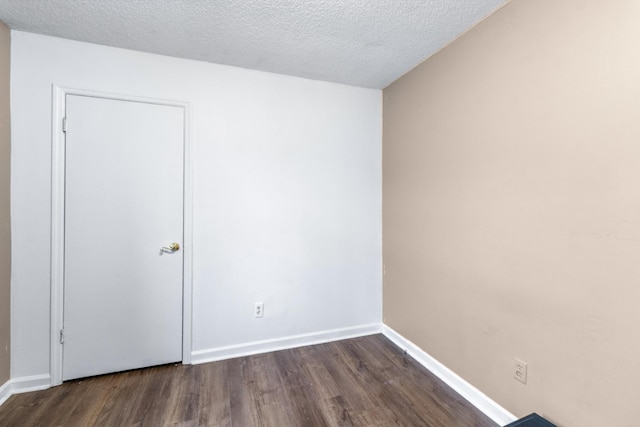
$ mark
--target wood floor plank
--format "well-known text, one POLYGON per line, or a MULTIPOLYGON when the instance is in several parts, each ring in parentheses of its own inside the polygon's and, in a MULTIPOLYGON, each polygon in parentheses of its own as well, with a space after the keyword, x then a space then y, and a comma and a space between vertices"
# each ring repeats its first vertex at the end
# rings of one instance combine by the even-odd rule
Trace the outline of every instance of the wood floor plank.
POLYGON ((198 426, 210 426, 231 427, 231 417, 229 391, 228 364, 224 363, 212 363, 204 365, 198 365, 194 367, 201 372, 199 387, 199 406, 200 408, 198 426))
POLYGON ((364 337, 192 366, 174 364, 73 381, 48 390, 12 396, 0 408, 0 426, 157 427, 173 426, 276 427, 426 426, 431 427, 497 427, 492 421, 382 335, 364 337))
POLYGON ((251 367, 248 356, 228 361, 229 371, 229 376, 234 379, 229 381, 229 394, 231 413, 232 425, 260 426, 264 425, 262 410, 258 401, 254 397, 251 367))
POLYGON ((171 393, 166 407, 170 408, 168 416, 165 421, 165 425, 197 425, 199 417, 200 403, 199 397, 200 393, 200 370, 193 366, 183 366, 182 369, 174 370, 177 374, 172 377, 171 393))
POLYGON ((76 381, 68 384, 77 388, 79 396, 77 398, 77 405, 70 414, 66 422, 66 426, 86 426, 95 424, 97 420, 98 415, 106 402, 106 392, 108 384, 115 379, 112 376, 96 377, 91 381, 76 381))
POLYGON ((136 426, 147 427, 158 426, 163 424, 166 418, 165 409, 167 407, 171 393, 173 373, 181 370, 183 366, 163 366, 151 368, 143 371, 148 372, 150 378, 146 386, 140 390, 143 397, 140 402, 138 407, 134 413, 132 421, 132 425, 136 426))
POLYGON ((320 408, 329 425, 333 427, 345 427, 359 425, 358 422, 354 423, 354 411, 343 397, 338 395, 334 397, 323 400, 320 405, 320 408))
POLYGON ((410 399, 414 394, 405 388, 407 384, 399 384, 393 387, 389 387, 386 379, 379 372, 374 369, 370 369, 368 365, 369 361, 365 353, 358 348, 356 339, 342 347, 341 350, 349 361, 347 365, 350 369, 350 373, 362 384, 370 384, 369 393, 373 395, 371 399, 375 399, 381 407, 388 408, 393 414, 393 418, 397 419, 401 417, 405 418, 411 425, 433 425, 433 420, 428 412, 417 411, 410 399))
POLYGON ((328 423, 317 404, 317 396, 314 391, 309 380, 304 374, 302 367, 304 359, 299 356, 301 349, 294 349, 292 350, 276 352, 274 356, 275 363, 282 375, 284 384, 288 393, 290 405, 289 405, 300 425, 321 426, 326 426, 328 423))
POLYGON ((324 345, 324 359, 326 368, 336 384, 351 411, 356 412, 364 411, 371 406, 377 406, 381 403, 374 394, 372 389, 361 383, 356 376, 352 375, 347 360, 345 360, 341 351, 341 343, 329 343, 324 345))

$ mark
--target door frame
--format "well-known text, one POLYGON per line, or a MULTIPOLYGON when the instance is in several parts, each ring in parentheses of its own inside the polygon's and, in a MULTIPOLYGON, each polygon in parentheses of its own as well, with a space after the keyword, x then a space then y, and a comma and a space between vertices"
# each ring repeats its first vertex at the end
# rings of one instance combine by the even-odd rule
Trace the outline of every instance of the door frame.
POLYGON ((63 325, 64 303, 64 279, 65 193, 65 137, 63 129, 63 120, 66 110, 66 95, 75 95, 178 107, 182 108, 184 113, 183 214, 183 277, 182 338, 182 364, 191 364, 192 338, 192 319, 193 221, 193 197, 192 164, 190 133, 190 103, 183 101, 169 100, 70 88, 54 84, 52 88, 52 139, 51 176, 52 180, 51 195, 51 265, 50 278, 51 282, 50 335, 50 370, 51 386, 62 385, 63 355, 63 346, 60 341, 61 332, 63 325))

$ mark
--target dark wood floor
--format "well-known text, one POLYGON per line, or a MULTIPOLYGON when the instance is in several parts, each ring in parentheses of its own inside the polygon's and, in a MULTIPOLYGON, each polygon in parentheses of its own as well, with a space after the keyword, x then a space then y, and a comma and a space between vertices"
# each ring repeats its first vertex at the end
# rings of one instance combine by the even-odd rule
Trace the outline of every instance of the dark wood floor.
POLYGON ((382 335, 365 337, 193 366, 174 365, 151 368, 69 382, 52 389, 13 396, 0 407, 0 426, 231 426, 235 427, 272 426, 383 426, 496 427, 494 423, 400 350, 382 335))

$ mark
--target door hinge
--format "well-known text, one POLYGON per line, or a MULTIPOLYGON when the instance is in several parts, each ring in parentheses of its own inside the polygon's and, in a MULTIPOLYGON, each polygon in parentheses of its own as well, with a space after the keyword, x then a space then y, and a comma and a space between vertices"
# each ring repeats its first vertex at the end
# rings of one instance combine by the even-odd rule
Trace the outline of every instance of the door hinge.
POLYGON ((62 120, 62 131, 66 133, 67 129, 66 122, 67 124, 67 120, 65 116, 62 120))
POLYGON ((62 328, 60 331, 59 341, 60 339, 60 344, 63 344, 64 342, 64 331, 62 328))

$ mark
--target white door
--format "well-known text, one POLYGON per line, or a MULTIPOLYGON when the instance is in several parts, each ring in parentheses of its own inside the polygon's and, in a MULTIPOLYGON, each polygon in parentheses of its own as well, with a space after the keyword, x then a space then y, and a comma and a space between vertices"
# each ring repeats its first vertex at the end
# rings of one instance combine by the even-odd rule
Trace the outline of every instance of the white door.
POLYGON ((71 379, 173 362, 182 360, 182 335, 183 259, 182 250, 160 250, 174 243, 183 246, 183 174, 184 110, 180 107, 85 96, 66 95, 65 225, 63 381, 71 379))

